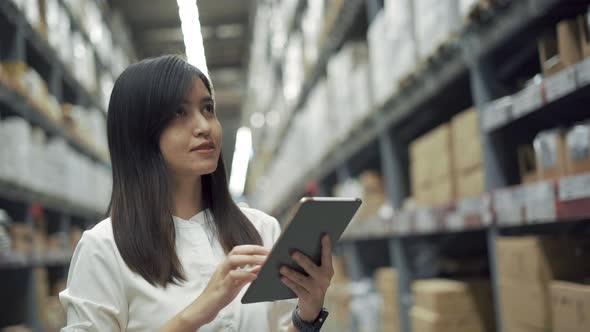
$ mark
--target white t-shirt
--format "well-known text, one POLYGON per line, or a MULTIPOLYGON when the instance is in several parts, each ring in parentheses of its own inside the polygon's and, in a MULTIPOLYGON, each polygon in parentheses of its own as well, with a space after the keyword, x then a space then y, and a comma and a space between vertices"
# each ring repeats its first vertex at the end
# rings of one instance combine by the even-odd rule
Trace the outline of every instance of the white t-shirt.
MULTIPOLYGON (((111 220, 107 219, 99 223, 92 230, 85 231, 74 253, 70 266, 66 289, 60 293, 60 299, 67 312, 67 327, 61 331, 156 331, 198 297, 206 286, 213 272, 226 256, 218 240, 205 221, 205 212, 201 212, 187 221, 173 216, 176 232, 176 250, 185 272, 187 281, 180 286, 170 285, 166 288, 153 286, 129 269, 121 257, 114 241, 111 220)), ((223 309, 211 323, 202 327, 199 331, 253 331, 287 331, 296 300, 290 300, 242 305, 240 301, 247 287, 246 285, 233 302, 223 309)), ((255 209, 241 209, 260 233, 265 247, 271 248, 281 232, 277 220, 255 209)))

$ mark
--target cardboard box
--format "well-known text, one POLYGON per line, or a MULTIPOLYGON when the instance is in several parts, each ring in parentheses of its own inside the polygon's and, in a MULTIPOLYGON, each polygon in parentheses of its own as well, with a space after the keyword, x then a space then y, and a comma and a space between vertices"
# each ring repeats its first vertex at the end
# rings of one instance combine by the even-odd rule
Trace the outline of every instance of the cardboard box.
POLYGON ((550 286, 551 292, 551 304, 553 319, 553 331, 566 332, 575 332, 590 331, 590 285, 572 282, 560 281, 553 281, 550 286))
POLYGON ((582 15, 578 18, 578 25, 580 30, 579 35, 580 33, 580 41, 581 49, 583 57, 590 57, 590 7, 586 14, 582 15))
POLYGON ((536 164, 538 172, 538 177, 540 180, 547 179, 552 179, 566 175, 566 170, 565 141, 563 133, 561 129, 556 129, 539 133, 534 139, 533 146, 535 153, 536 164))
POLYGON ((456 197, 456 190, 454 177, 451 176, 447 177, 441 177, 438 181, 434 183, 430 190, 431 192, 429 196, 429 204, 435 206, 439 205, 443 205, 453 201, 456 197))
POLYGON ((585 263, 590 256, 590 242, 588 238, 584 237, 516 236, 504 236, 497 239, 496 248, 499 279, 502 281, 524 283, 541 283, 546 285, 551 279, 566 279, 583 277, 590 274, 590 265, 585 263))
MULTIPOLYGON (((460 281, 445 279, 430 279, 417 281, 412 284, 412 289, 414 296, 414 304, 419 307, 427 310, 447 316, 460 315, 467 313, 475 314, 478 312, 484 312, 491 310, 491 291, 489 281, 482 280, 464 281, 460 281), (486 308, 485 302, 490 305, 486 308)), ((487 313, 482 316, 489 316, 487 313)))
POLYGON ((503 331, 506 332, 551 332, 549 329, 536 327, 532 326, 526 325, 510 322, 505 322, 503 326, 503 331))
POLYGON ((590 122, 576 125, 569 130, 566 135, 566 173, 569 175, 573 175, 590 171, 590 122))
POLYGON ((540 328, 551 328, 551 323, 550 300, 547 284, 539 282, 514 282, 507 280, 501 280, 499 288, 500 290, 500 308, 503 320, 508 325, 513 325, 534 326, 540 328))
POLYGON ((415 176, 415 184, 419 187, 428 187, 441 178, 446 178, 453 174, 452 149, 452 139, 450 125, 443 124, 412 142, 410 146, 410 156, 415 176))
POLYGON ((457 312, 457 315, 448 316, 427 310, 418 306, 414 306, 411 310, 410 314, 412 321, 413 332, 453 332, 460 331, 479 332, 492 331, 487 329, 484 323, 475 316, 469 313, 457 312))
POLYGON ((579 24, 576 19, 559 21, 556 28, 549 31, 539 39, 538 44, 540 62, 542 65, 543 74, 546 76, 551 76, 562 69, 580 62, 582 58, 579 33, 579 24))
POLYGON ((455 169, 460 171, 478 168, 482 163, 481 142, 480 133, 479 118, 476 110, 472 108, 453 117, 451 124, 452 141, 453 147, 453 161, 455 169))
POLYGON ((485 191, 485 175, 483 170, 480 166, 474 170, 462 173, 457 174, 456 179, 457 198, 460 199, 474 197, 479 195, 485 191))

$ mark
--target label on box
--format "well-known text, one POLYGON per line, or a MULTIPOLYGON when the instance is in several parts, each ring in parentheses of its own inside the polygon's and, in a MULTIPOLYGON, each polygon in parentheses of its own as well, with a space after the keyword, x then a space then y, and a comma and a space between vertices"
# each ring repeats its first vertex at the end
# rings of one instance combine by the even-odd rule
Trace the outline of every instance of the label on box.
POLYGON ((541 182, 529 185, 524 188, 526 194, 525 205, 525 209, 526 221, 530 223, 549 222, 557 220, 556 203, 556 197, 553 182, 541 182))
POLYGON ((446 217, 445 222, 446 220, 446 230, 449 231, 460 231, 464 229, 465 229, 465 220, 461 214, 459 213, 449 213, 446 217))
POLYGON ((575 91, 576 89, 576 71, 574 67, 569 67, 550 77, 545 80, 545 89, 548 103, 562 97, 575 91))
POLYGON ((437 232, 437 224, 434 215, 431 210, 427 209, 417 210, 416 214, 415 227, 418 232, 423 233, 437 232))
POLYGON ((494 209, 496 213, 498 223, 502 225, 519 225, 523 223, 524 219, 523 213, 524 207, 524 190, 519 187, 515 188, 502 189, 494 192, 494 209))
POLYGON ((590 57, 584 61, 576 65, 577 83, 578 81, 579 86, 583 86, 589 84, 590 84, 590 57))
POLYGON ((543 103, 541 84, 534 84, 530 86, 525 88, 519 92, 513 95, 513 102, 512 115, 514 119, 521 117, 541 107, 543 103))
POLYGON ((571 201, 581 199, 590 199, 590 174, 586 174, 582 175, 574 176, 562 178, 559 181, 559 201, 564 202, 571 201))
POLYGON ((485 131, 489 132, 504 125, 509 122, 512 105, 512 97, 508 96, 497 100, 492 102, 483 109, 482 114, 482 126, 485 131))
POLYGON ((412 212, 406 211, 402 211, 397 214, 394 219, 393 228, 394 233, 400 235, 404 235, 410 233, 411 229, 412 219, 412 212))

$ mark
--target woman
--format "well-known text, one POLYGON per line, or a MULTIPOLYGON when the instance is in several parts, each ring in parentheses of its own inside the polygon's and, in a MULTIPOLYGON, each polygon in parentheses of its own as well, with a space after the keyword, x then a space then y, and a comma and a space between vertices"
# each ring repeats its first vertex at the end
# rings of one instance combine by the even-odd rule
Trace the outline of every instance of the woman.
POLYGON ((322 312, 324 296, 333 274, 330 239, 322 239, 323 253, 321 266, 317 266, 305 256, 295 252, 294 259, 303 267, 309 277, 284 267, 281 272, 283 282, 298 295, 298 310, 292 300, 244 305, 240 303, 246 285, 254 280, 272 245, 279 235, 280 229, 276 219, 256 210, 238 208, 230 197, 221 150, 221 126, 216 116, 212 84, 202 72, 178 56, 164 56, 142 61, 127 68, 116 81, 109 104, 107 125, 109 146, 113 171, 113 188, 110 217, 85 232, 75 251, 70 268, 67 288, 59 295, 67 311, 68 323, 67 331, 269 331, 281 330, 298 331, 298 320, 311 325, 322 312))

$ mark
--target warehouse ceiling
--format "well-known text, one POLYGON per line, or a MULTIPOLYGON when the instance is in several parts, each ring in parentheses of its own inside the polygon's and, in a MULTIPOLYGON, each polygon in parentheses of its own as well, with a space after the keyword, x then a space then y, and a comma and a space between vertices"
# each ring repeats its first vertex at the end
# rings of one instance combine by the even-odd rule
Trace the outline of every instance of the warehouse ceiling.
MULTIPOLYGON (((215 89, 218 114, 224 130, 224 139, 223 149, 229 172, 235 143, 235 134, 241 122, 241 105, 245 90, 247 61, 249 49, 249 19, 253 0, 199 0, 198 4, 208 66, 215 89)), ((183 54, 185 49, 178 11, 177 1, 173 0, 109 0, 111 7, 120 11, 131 29, 138 57, 142 58, 171 53, 178 54, 183 54)))

